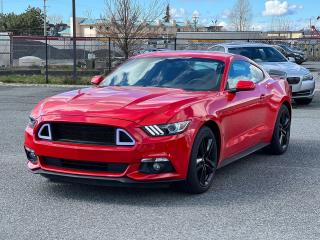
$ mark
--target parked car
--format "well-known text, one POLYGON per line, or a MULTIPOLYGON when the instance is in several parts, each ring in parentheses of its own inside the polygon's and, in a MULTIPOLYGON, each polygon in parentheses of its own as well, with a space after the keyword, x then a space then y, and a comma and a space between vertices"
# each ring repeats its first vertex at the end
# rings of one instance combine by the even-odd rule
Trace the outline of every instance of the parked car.
POLYGON ((146 48, 148 49, 143 49, 136 52, 136 55, 147 53, 154 52, 160 52, 167 51, 171 51, 173 50, 162 48, 146 48))
POLYGON ((301 64, 307 60, 306 55, 301 51, 295 50, 285 45, 274 45, 275 48, 279 51, 285 56, 289 59, 289 58, 293 58, 297 64, 301 64))
POLYGON ((216 45, 209 48, 210 51, 220 51, 228 53, 239 54, 247 57, 256 62, 273 76, 273 72, 280 72, 285 73, 287 80, 292 88, 292 93, 294 101, 298 104, 309 104, 312 102, 315 92, 315 81, 313 76, 311 72, 307 69, 294 63, 289 61, 283 54, 270 45, 257 43, 227 43, 216 45))
POLYGON ((291 119, 291 106, 290 87, 286 80, 273 80, 267 72, 246 57, 224 53, 204 52, 172 52, 149 53, 137 56, 126 62, 106 77, 98 76, 92 79, 93 87, 66 92, 43 100, 33 109, 25 134, 25 146, 29 169, 50 179, 56 181, 111 184, 174 184, 191 193, 201 193, 207 191, 212 184, 216 170, 232 162, 263 148, 273 154, 283 154, 289 146, 291 119))

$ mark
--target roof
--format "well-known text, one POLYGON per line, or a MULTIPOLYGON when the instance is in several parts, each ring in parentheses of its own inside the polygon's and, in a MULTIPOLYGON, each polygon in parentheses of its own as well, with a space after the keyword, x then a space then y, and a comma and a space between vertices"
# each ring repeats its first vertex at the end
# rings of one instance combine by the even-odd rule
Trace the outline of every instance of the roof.
POLYGON ((236 48, 241 47, 268 47, 272 45, 261 43, 251 43, 245 42, 239 43, 239 42, 237 43, 226 43, 216 44, 216 46, 221 46, 229 48, 238 47, 236 48))
POLYGON ((71 32, 69 27, 64 30, 57 33, 61 34, 70 34, 71 32))
POLYGON ((135 56, 135 57, 132 58, 140 58, 161 57, 180 57, 201 58, 206 58, 219 60, 223 61, 230 60, 233 58, 242 59, 246 59, 248 58, 239 55, 235 55, 230 53, 219 52, 207 51, 161 51, 159 52, 151 52, 135 56))
POLYGON ((99 23, 101 23, 101 19, 84 19, 78 24, 83 25, 95 25, 99 23))

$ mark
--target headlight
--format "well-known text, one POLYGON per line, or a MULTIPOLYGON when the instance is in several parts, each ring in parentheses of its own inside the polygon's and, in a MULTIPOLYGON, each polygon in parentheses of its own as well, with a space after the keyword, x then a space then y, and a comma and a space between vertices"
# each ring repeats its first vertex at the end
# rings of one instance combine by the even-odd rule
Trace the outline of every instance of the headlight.
POLYGON ((313 76, 310 72, 309 74, 308 74, 303 77, 303 81, 313 80, 314 77, 313 76))
POLYGON ((175 135, 181 133, 185 131, 189 125, 191 121, 187 120, 187 121, 180 122, 167 124, 159 125, 155 125, 147 126, 143 127, 144 131, 148 134, 152 136, 162 136, 175 135))
POLYGON ((28 125, 29 127, 34 128, 37 122, 36 119, 30 116, 29 115, 29 120, 28 125))

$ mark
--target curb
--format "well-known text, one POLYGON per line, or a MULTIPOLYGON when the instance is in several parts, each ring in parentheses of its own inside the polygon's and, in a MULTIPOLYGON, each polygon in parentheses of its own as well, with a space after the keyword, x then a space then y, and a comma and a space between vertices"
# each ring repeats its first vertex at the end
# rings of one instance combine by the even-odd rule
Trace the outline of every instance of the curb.
POLYGON ((6 83, 0 82, 0 86, 5 86, 22 87, 46 87, 48 88, 53 87, 70 88, 82 88, 89 87, 92 85, 70 85, 52 84, 32 84, 14 83, 6 83))

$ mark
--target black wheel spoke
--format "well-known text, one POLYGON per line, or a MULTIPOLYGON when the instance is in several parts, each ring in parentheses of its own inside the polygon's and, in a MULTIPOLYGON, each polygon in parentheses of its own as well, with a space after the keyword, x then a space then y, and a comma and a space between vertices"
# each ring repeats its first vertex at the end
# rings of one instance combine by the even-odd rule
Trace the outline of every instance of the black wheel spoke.
POLYGON ((213 169, 210 165, 206 164, 206 171, 208 176, 212 173, 214 172, 214 167, 213 169))
POLYGON ((200 177, 200 182, 201 184, 206 185, 206 181, 207 175, 205 166, 204 168, 203 166, 200 177))
POLYGON ((196 167, 196 171, 199 173, 201 171, 202 171, 204 163, 205 162, 203 162, 199 163, 196 167))
POLYGON ((213 139, 208 139, 208 142, 206 148, 206 155, 207 157, 210 156, 213 146, 213 139))
POLYGON ((200 147, 198 156, 200 157, 204 157, 206 153, 206 144, 204 140, 203 140, 200 145, 200 147))
POLYGON ((196 161, 197 165, 196 166, 196 171, 198 176, 199 182, 202 186, 205 186, 209 184, 211 178, 212 178, 216 168, 215 159, 215 155, 214 153, 215 149, 214 145, 214 141, 211 137, 207 137, 201 140, 203 141, 200 143, 196 161))
POLYGON ((279 125, 279 142, 282 147, 285 147, 288 143, 289 134, 290 130, 290 116, 287 112, 283 112, 280 118, 279 125))
POLYGON ((208 168, 215 169, 215 163, 208 158, 206 160, 205 158, 205 163, 210 167, 208 168))

